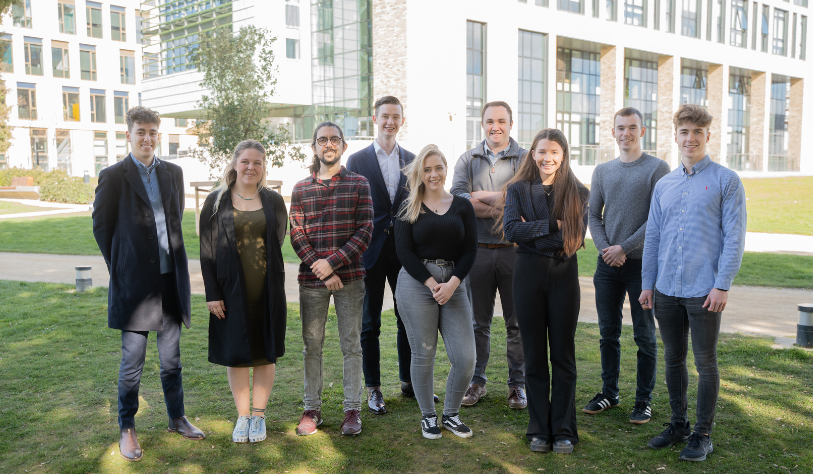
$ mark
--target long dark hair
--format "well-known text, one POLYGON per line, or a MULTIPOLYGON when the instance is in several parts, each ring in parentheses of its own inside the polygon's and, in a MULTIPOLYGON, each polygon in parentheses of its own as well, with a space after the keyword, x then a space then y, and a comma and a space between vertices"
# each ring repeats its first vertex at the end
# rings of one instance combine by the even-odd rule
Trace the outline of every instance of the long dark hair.
POLYGON ((503 188, 498 204, 501 210, 495 227, 502 232, 505 199, 507 188, 512 184, 519 181, 528 181, 532 182, 540 178, 540 173, 533 157, 533 153, 539 141, 545 139, 556 142, 563 150, 562 162, 559 168, 555 173, 553 182, 554 208, 552 212, 553 218, 563 221, 563 230, 564 252, 568 257, 575 254, 578 249, 584 246, 582 238, 584 231, 583 215, 584 201, 580 191, 582 185, 573 172, 570 166, 570 157, 567 139, 560 130, 550 128, 539 131, 533 141, 529 152, 525 156, 519 168, 514 176, 503 188))
MULTIPOLYGON (((339 132, 339 134, 342 140, 342 146, 346 143, 344 137, 343 131, 340 126, 333 122, 325 121, 318 124, 315 129, 313 135, 312 143, 312 147, 316 147, 317 134, 320 129, 324 127, 335 127, 339 132)), ((321 165, 318 156, 314 153, 311 164, 309 167, 309 171, 312 173, 318 173, 321 165)))

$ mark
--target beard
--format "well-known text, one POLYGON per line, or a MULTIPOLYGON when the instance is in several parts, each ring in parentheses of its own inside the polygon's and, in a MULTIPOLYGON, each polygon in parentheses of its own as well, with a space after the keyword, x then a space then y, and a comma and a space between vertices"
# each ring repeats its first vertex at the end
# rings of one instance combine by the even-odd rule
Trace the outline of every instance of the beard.
POLYGON ((338 150, 333 151, 334 155, 333 160, 327 160, 324 155, 326 150, 324 150, 321 155, 317 155, 316 157, 320 163, 324 164, 325 166, 329 167, 338 163, 341 159, 341 153, 338 152, 338 150))

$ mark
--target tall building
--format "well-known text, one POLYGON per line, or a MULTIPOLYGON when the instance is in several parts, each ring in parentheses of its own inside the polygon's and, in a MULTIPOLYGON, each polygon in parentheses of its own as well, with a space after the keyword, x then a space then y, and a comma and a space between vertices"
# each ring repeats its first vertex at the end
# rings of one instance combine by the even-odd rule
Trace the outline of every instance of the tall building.
MULTIPOLYGON (((382 95, 397 95, 405 105, 406 124, 399 137, 403 145, 415 152, 428 143, 436 143, 452 161, 482 138, 479 111, 487 101, 504 100, 514 108, 513 137, 526 146, 541 127, 559 127, 571 144, 571 161, 580 176, 587 178, 596 164, 618 155, 611 133, 613 112, 627 105, 642 110, 647 131, 643 141, 645 150, 676 166, 679 158, 673 135, 672 116, 681 103, 696 103, 706 108, 714 118, 708 151, 711 158, 747 176, 783 173, 813 173, 813 138, 801 132, 813 119, 813 68, 808 57, 809 0, 518 0, 489 1, 479 0, 405 0, 391 3, 380 0, 236 0, 216 2, 187 2, 228 10, 233 30, 249 23, 268 28, 278 37, 279 81, 272 115, 292 127, 296 139, 308 144, 315 123, 328 119, 341 124, 353 148, 360 148, 374 137, 372 102, 382 95)), ((143 103, 171 116, 194 118, 199 74, 174 52, 173 36, 165 35, 153 51, 160 66, 143 83, 143 103)), ((204 16, 184 19, 183 2, 158 2, 164 13, 155 16, 159 29, 184 28, 200 31, 204 16)), ((294 165, 290 175, 303 171, 294 165)))

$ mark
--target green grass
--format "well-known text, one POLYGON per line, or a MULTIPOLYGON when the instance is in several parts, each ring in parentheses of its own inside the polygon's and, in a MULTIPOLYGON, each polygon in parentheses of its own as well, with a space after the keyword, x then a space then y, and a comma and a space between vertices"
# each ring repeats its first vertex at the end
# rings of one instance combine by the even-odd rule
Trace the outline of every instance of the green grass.
MULTIPOLYGON (((654 418, 649 424, 638 426, 627 422, 635 394, 635 346, 628 327, 622 337, 621 408, 595 416, 576 414, 581 442, 571 456, 531 453, 524 436, 528 413, 506 407, 505 329, 497 320, 492 331, 494 353, 488 370, 489 394, 475 407, 462 410, 462 417, 476 433, 465 441, 446 432, 441 440, 424 440, 419 433, 419 411, 415 401, 398 396, 394 318, 391 312, 385 313, 382 330, 382 375, 389 414, 380 417, 363 412, 363 434, 353 438, 340 437, 342 372, 335 314, 330 313, 325 351, 324 424, 317 435, 300 438, 293 433, 302 408, 302 347, 298 305, 289 304, 287 354, 280 360, 268 412, 269 439, 260 444, 235 445, 229 440, 236 414, 223 367, 207 363, 207 322, 203 297, 193 297, 193 327, 182 336, 186 414, 209 436, 204 442, 193 442, 165 432, 166 416, 158 373, 159 363, 154 343, 150 343, 141 386, 141 407, 135 421, 145 456, 140 463, 128 463, 120 458, 117 450, 116 381, 120 352, 119 332, 106 328, 107 291, 99 286, 86 293, 71 293, 69 285, 0 281, 0 298, 5 306, 0 314, 0 473, 47 472, 59 473, 112 472, 139 473, 282 472, 442 472, 614 472, 655 473, 666 472, 809 472, 813 461, 813 398, 813 354, 799 349, 773 350, 770 339, 723 334, 719 347, 721 389, 713 438, 715 450, 702 465, 677 461, 680 447, 656 451, 646 448, 647 439, 659 432, 669 417, 667 390, 663 382, 663 358, 659 357, 658 382, 653 396, 654 418)), ((581 408, 601 386, 597 325, 580 323, 576 337, 578 371, 577 408, 581 408)), ((449 363, 441 342, 435 376, 435 391, 443 399, 449 363)), ((697 379, 690 356, 689 414, 693 418, 697 379)))
POLYGON ((742 179, 747 199, 748 231, 759 232, 813 235, 813 222, 810 218, 813 214, 813 177, 790 177, 786 178, 758 179, 742 179))
POLYGON ((51 210, 54 208, 48 208, 35 206, 31 206, 18 203, 14 202, 4 201, 0 201, 0 215, 21 213, 43 211, 47 210, 51 210))

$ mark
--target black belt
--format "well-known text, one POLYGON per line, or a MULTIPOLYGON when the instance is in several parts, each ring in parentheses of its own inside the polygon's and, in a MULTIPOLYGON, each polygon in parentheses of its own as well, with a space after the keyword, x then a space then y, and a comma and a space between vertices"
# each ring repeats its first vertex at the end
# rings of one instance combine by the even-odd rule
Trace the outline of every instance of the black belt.
POLYGON ((454 267, 454 262, 449 260, 437 259, 422 259, 423 264, 432 263, 439 266, 454 267))

